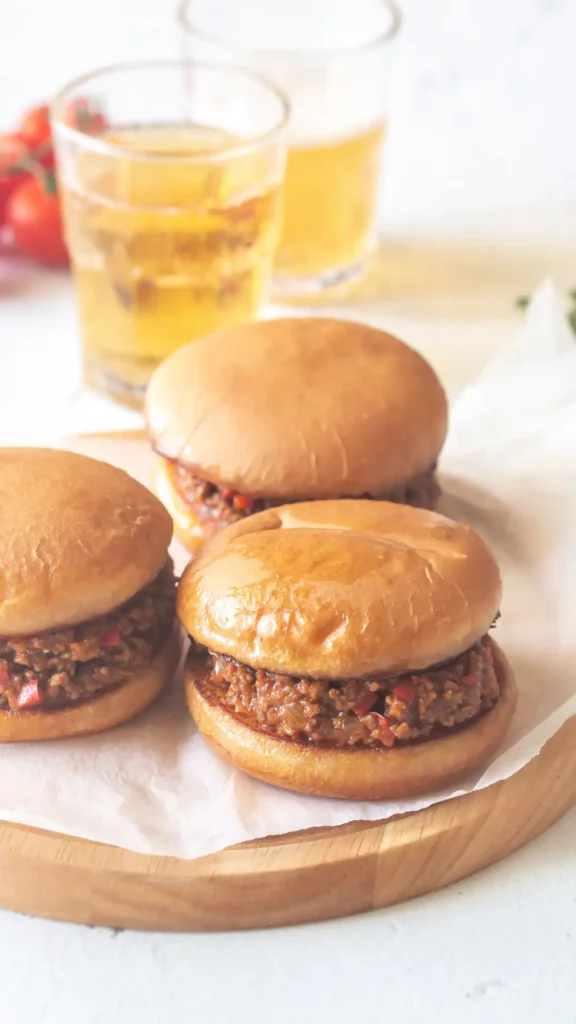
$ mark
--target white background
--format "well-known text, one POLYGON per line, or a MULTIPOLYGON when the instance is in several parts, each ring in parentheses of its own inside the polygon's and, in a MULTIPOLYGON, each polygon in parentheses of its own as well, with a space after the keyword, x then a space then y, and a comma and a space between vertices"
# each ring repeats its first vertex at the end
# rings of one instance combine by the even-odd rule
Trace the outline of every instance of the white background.
MULTIPOLYGON (((527 849, 474 878, 407 905, 345 921, 263 933, 196 936, 138 935, 54 924, 0 912, 1 1024, 114 1024, 125 1021, 277 1022, 359 1021, 376 1024, 391 1017, 408 1023, 576 1023, 576 810, 527 849)), ((396 72, 383 215, 389 238, 380 274, 349 315, 362 315, 396 330, 427 353, 454 392, 503 341, 515 324, 514 297, 552 271, 560 283, 576 283, 574 232, 576 216, 576 2, 562 0, 407 0, 405 29, 396 72)), ((21 108, 52 93, 64 80, 93 66, 122 59, 177 55, 178 40, 168 0, 100 0, 99 4, 21 0, 2 10, 0 124, 8 130, 21 108)), ((95 402, 87 407, 74 398, 77 339, 68 277, 19 267, 16 273, 0 268, 0 439, 25 436, 41 440, 65 426, 105 426, 125 419, 95 402)))

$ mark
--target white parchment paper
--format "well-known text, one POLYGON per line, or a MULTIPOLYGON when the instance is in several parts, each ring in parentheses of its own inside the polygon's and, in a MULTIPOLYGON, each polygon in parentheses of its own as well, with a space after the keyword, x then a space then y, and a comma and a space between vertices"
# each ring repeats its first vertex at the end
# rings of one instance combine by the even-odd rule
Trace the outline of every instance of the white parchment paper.
MULTIPOLYGON (((521 693, 517 714, 504 746, 484 771, 467 780, 459 789, 438 791, 415 800, 374 803, 351 802, 299 796, 253 780, 220 761, 199 737, 183 703, 180 677, 158 704, 131 723, 99 736, 41 744, 0 746, 0 818, 154 854, 196 857, 245 840, 316 826, 340 824, 357 819, 378 820, 485 786, 510 776, 536 755, 543 744, 576 709, 576 342, 565 322, 551 284, 542 285, 517 336, 458 401, 452 410, 450 434, 441 465, 444 494, 441 510, 478 528, 495 549, 504 576, 504 599, 496 636, 514 665, 521 693)), ((87 440, 73 448, 114 463, 148 483, 151 457, 142 441, 87 440)), ((183 550, 174 547, 179 568, 185 563, 183 550)))

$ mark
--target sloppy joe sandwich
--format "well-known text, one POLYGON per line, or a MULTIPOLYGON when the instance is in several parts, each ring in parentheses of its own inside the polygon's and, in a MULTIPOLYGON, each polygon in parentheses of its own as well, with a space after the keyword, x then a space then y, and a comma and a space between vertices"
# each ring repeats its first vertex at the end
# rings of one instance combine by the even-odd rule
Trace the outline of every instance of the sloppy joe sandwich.
POLYGON ((178 658, 179 644, 174 612, 175 582, 168 548, 173 530, 170 517, 156 497, 127 474, 107 464, 79 455, 48 449, 0 448, 0 741, 39 740, 99 731, 129 719, 152 701, 172 675, 178 658))
POLYGON ((155 371, 147 392, 146 412, 149 435, 157 454, 154 488, 174 518, 176 534, 192 551, 219 529, 267 508, 290 502, 345 497, 388 500, 433 509, 440 492, 434 469, 447 431, 447 400, 435 372, 417 352, 390 334, 363 324, 323 318, 289 318, 224 328, 175 352, 155 371))
POLYGON ((488 546, 472 529, 431 512, 385 502, 343 500, 296 504, 268 510, 238 523, 211 539, 187 568, 178 587, 177 612, 192 641, 186 667, 187 702, 200 730, 220 754, 252 776, 282 787, 311 794, 367 800, 407 796, 450 783, 484 763, 499 745, 514 712, 516 692, 510 664, 488 633, 499 612, 501 585, 498 567, 488 546))

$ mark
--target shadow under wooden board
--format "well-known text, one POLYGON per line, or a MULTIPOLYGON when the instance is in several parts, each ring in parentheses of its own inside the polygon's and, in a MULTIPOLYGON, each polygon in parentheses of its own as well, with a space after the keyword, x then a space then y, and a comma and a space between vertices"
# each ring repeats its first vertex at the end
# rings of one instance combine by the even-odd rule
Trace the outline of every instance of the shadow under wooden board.
MULTIPOLYGON (((531 762, 512 777, 487 788, 386 822, 360 822, 267 838, 192 860, 138 854, 111 846, 8 823, 0 823, 0 906, 42 917, 93 925, 165 931, 249 929, 320 921, 394 904, 448 885, 512 853, 543 832, 576 802, 576 717, 568 721, 531 762)), ((143 436, 139 430, 115 435, 133 441, 143 436)))

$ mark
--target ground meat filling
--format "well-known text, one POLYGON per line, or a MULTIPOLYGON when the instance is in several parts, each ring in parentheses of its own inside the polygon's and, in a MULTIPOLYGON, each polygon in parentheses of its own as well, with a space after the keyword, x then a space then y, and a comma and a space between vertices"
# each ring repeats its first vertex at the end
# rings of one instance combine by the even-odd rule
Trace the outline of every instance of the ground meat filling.
POLYGON ((99 692, 119 685, 133 673, 148 666, 152 657, 164 645, 174 621, 175 581, 172 562, 170 560, 155 578, 128 602, 107 615, 85 623, 31 637, 0 637, 0 711, 52 710, 88 699, 99 692))
MULTIPOLYGON (((219 487, 196 475, 188 468, 176 462, 171 464, 172 480, 178 492, 202 522, 208 526, 212 525, 215 530, 231 524, 245 517, 270 508, 289 503, 289 499, 257 498, 244 495, 226 487, 219 487)), ((423 473, 391 491, 377 495, 365 494, 355 496, 363 499, 385 500, 427 509, 435 509, 440 495, 440 488, 435 475, 435 464, 423 473)))
POLYGON ((197 687, 207 700, 225 707, 251 728, 277 736, 328 746, 387 747, 436 735, 467 722, 491 708, 498 699, 500 690, 489 639, 485 636, 457 658, 436 668, 413 674, 384 678, 332 681, 290 677, 263 670, 254 670, 229 658, 193 645, 190 655, 191 664, 202 669, 195 673, 197 687))

